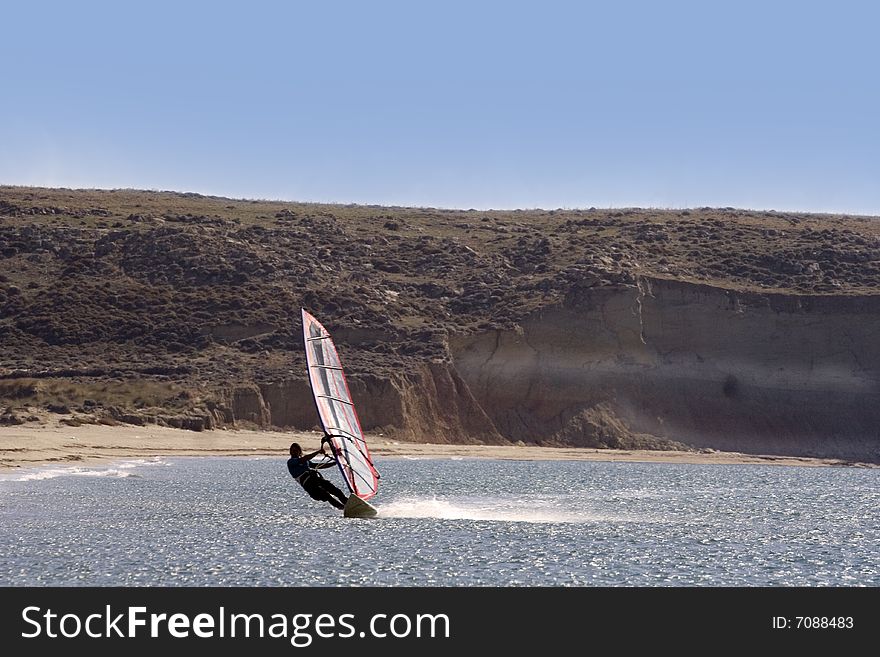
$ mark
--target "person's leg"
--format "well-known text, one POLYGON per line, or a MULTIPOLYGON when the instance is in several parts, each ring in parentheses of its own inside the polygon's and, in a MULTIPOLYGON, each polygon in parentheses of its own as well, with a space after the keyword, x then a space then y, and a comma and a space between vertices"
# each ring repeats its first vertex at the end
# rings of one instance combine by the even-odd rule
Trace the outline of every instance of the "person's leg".
POLYGON ((344 505, 332 497, 326 489, 325 484, 326 480, 316 477, 312 477, 307 483, 305 489, 312 499, 329 502, 330 504, 339 509, 343 509, 344 505))
POLYGON ((348 496, 341 490, 330 481, 325 479, 323 480, 325 489, 330 493, 335 496, 344 504, 347 502, 348 496))
POLYGON ((335 499, 332 495, 330 495, 323 485, 318 491, 316 499, 330 503, 333 506, 338 509, 344 509, 344 503, 341 503, 335 499))

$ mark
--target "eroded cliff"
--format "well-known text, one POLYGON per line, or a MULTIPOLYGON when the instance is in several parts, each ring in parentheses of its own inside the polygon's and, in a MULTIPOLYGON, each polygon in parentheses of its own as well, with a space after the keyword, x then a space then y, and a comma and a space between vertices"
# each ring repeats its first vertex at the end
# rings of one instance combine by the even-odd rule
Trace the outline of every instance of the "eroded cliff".
MULTIPOLYGON (((374 375, 362 374, 350 376, 348 382, 351 394, 356 403, 363 430, 387 434, 401 440, 437 443, 505 443, 505 439, 496 431, 493 423, 473 397, 467 385, 449 363, 437 362, 420 365, 413 370, 374 375)), ((267 425, 304 429, 317 428, 317 412, 305 378, 261 384, 256 388, 260 394, 249 398, 246 405, 232 401, 234 417, 267 425)))
POLYGON ((582 441, 584 415, 604 408, 634 431, 678 440, 694 446, 750 452, 809 455, 878 460, 880 452, 880 296, 798 296, 767 293, 747 293, 678 281, 642 278, 637 286, 576 289, 558 306, 533 314, 512 331, 493 331, 452 340, 455 367, 502 434, 511 439, 534 440, 560 438, 575 444, 582 441))

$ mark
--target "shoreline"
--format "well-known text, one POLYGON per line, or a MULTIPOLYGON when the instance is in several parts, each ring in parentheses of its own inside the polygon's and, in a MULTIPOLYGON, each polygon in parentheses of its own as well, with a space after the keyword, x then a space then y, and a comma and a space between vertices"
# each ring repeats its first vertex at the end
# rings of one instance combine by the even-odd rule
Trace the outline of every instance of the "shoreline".
MULTIPOLYGON (((240 429, 225 429, 196 432, 153 425, 145 426, 123 425, 84 425, 76 427, 58 424, 38 427, 22 426, 0 427, 0 473, 22 468, 56 465, 89 465, 129 458, 160 456, 275 456, 286 458, 290 442, 300 442, 306 451, 319 447, 320 433, 305 431, 264 431, 240 429)), ((734 452, 690 452, 623 450, 603 450, 588 448, 564 448, 514 445, 423 444, 394 441, 383 436, 367 434, 371 453, 380 457, 454 458, 490 458, 508 460, 561 460, 661 463, 714 464, 752 464, 820 467, 880 467, 876 464, 825 458, 746 454, 734 452)))

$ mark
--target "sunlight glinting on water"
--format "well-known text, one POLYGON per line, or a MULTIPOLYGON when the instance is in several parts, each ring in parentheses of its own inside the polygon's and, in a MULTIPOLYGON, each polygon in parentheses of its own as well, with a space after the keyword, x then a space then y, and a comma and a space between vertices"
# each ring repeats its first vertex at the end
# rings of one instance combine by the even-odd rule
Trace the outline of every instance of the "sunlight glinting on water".
POLYGON ((800 467, 580 462, 523 462, 482 459, 381 459, 377 464, 383 475, 378 495, 371 500, 381 513, 376 520, 348 520, 330 505, 312 500, 287 473, 284 458, 195 458, 133 459, 94 466, 50 466, 0 476, 0 585, 195 586, 594 586, 880 585, 880 527, 877 498, 880 470, 800 467))

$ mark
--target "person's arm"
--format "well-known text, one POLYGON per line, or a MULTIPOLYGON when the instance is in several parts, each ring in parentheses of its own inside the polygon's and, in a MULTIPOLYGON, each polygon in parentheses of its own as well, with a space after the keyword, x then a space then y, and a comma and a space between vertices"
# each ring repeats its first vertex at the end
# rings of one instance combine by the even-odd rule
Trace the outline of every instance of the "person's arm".
MULTIPOLYGON (((335 465, 335 457, 328 462, 315 465, 310 465, 315 469, 324 469, 332 467, 335 465)), ((327 455, 324 447, 324 443, 326 439, 326 435, 325 438, 322 442, 320 448, 316 454, 320 454, 327 457, 327 455)))
POLYGON ((300 458, 307 462, 319 455, 324 453, 323 449, 323 445, 322 448, 311 453, 304 455, 300 458))

